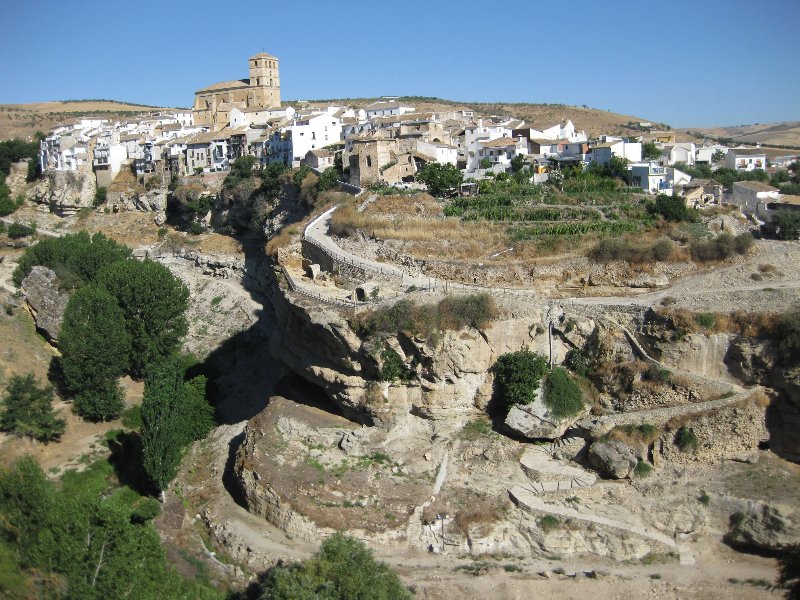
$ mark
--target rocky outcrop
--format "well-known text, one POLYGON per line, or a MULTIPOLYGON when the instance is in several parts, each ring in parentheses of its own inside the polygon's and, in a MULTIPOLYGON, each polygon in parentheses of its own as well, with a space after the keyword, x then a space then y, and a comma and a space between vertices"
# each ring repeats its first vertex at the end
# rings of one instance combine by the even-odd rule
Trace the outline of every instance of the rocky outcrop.
POLYGON ((37 327, 51 342, 56 343, 59 335, 64 313, 70 296, 60 290, 58 284, 58 279, 54 271, 42 266, 34 266, 30 273, 22 282, 22 288, 26 302, 34 318, 37 327))
POLYGON ((547 336, 534 336, 535 324, 528 322, 521 327, 521 319, 501 320, 483 330, 467 329, 442 332, 437 341, 425 340, 401 332, 381 339, 360 339, 340 313, 318 304, 308 305, 299 299, 286 297, 282 291, 276 290, 273 297, 277 325, 283 330, 273 337, 273 353, 293 371, 322 388, 348 418, 364 423, 390 425, 403 415, 410 413, 429 419, 446 422, 457 428, 488 405, 492 394, 492 378, 489 369, 499 354, 525 347, 547 354, 547 336), (386 347, 392 348, 414 374, 409 380, 379 383, 380 355, 386 347))
POLYGON ((51 212, 63 217, 75 214, 81 209, 92 207, 96 190, 95 176, 87 171, 49 171, 28 194, 28 198, 38 203, 48 205, 51 212))
POLYGON ((596 441, 589 447, 588 454, 589 463, 605 478, 622 479, 630 476, 637 463, 636 455, 633 449, 621 441, 612 439, 608 441, 596 441))
POLYGON ((719 499, 720 506, 732 512, 729 521, 729 529, 724 539, 731 545, 751 550, 774 552, 786 549, 800 538, 800 524, 796 511, 789 507, 772 503, 755 501, 729 497, 719 499))
POLYGON ((163 188, 157 188, 146 191, 138 191, 131 194, 123 193, 111 193, 108 197, 108 203, 118 205, 125 210, 132 211, 139 211, 161 213, 166 213, 167 207, 168 191, 163 188))
POLYGON ((549 439, 554 440, 561 437, 566 431, 585 415, 586 410, 570 418, 559 418, 554 416, 540 394, 533 402, 527 405, 515 405, 509 411, 504 422, 506 427, 515 433, 529 439, 549 439))

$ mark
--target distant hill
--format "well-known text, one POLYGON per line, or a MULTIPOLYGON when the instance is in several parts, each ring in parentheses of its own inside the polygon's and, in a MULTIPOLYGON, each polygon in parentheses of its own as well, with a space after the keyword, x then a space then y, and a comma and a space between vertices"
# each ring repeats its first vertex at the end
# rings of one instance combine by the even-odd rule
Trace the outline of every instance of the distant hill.
POLYGON ((0 140, 18 137, 31 140, 36 131, 41 131, 46 133, 55 126, 71 119, 76 118, 96 115, 106 117, 122 117, 163 110, 161 107, 157 107, 133 104, 111 100, 69 100, 24 104, 0 104, 0 140))
POLYGON ((678 132, 697 137, 705 136, 716 139, 729 139, 736 143, 749 144, 758 144, 774 146, 784 146, 787 151, 800 151, 800 121, 776 123, 744 125, 723 127, 679 129, 678 132))

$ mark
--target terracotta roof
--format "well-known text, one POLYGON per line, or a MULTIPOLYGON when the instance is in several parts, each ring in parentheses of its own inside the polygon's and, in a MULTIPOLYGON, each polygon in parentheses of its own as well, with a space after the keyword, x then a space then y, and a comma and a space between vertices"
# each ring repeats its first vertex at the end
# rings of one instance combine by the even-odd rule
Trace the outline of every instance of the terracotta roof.
POLYGON ((310 150, 309 153, 319 158, 326 158, 331 157, 334 155, 332 153, 326 150, 322 149, 317 149, 313 150, 310 150))
POLYGON ((274 59, 278 58, 274 56, 265 52, 261 52, 259 53, 254 55, 250 57, 251 59, 258 58, 265 58, 274 59))
POLYGON ((780 191, 774 187, 759 181, 743 181, 741 182, 734 182, 734 187, 738 186, 743 187, 752 191, 761 192, 775 192, 780 191))
POLYGON ((249 87, 249 80, 244 79, 242 80, 233 80, 216 83, 199 90, 194 94, 227 89, 236 89, 249 87))
POLYGON ((493 140, 482 142, 480 142, 483 147, 496 148, 501 147, 516 146, 517 142, 516 140, 509 138, 501 137, 503 138, 497 138, 493 140))

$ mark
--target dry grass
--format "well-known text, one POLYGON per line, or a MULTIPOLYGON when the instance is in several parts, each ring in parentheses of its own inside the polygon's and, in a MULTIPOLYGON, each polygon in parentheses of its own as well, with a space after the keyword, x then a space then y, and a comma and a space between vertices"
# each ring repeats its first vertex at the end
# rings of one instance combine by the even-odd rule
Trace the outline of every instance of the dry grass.
POLYGON ((128 194, 136 192, 144 192, 145 190, 144 186, 140 185, 132 171, 128 168, 122 168, 108 187, 108 192, 116 192, 128 194))
POLYGON ((609 433, 609 437, 623 442, 630 446, 645 445, 649 445, 658 439, 663 432, 662 428, 653 425, 645 424, 640 425, 628 425, 616 427, 609 433))
POLYGON ((749 397, 754 401, 756 405, 762 408, 767 408, 771 403, 771 398, 762 390, 757 390, 749 397))
POLYGON ((770 338, 775 337, 778 327, 779 315, 775 313, 750 313, 740 310, 729 313, 696 313, 682 308, 663 308, 655 312, 661 316, 670 320, 674 329, 689 333, 703 332, 708 333, 734 333, 749 337, 770 338))

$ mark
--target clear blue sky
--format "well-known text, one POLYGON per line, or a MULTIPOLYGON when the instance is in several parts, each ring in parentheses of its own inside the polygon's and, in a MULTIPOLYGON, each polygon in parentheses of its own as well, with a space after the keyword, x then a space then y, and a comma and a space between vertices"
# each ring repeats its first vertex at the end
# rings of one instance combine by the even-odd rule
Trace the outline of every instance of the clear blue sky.
POLYGON ((303 2, 174 0, 127 2, 116 0, 3 0, 4 18, 0 30, 0 104, 65 99, 108 98, 157 105, 192 106, 194 90, 218 81, 247 77, 247 56, 263 50, 279 57, 283 99, 311 99, 397 95, 435 96, 462 101, 549 102, 592 106, 683 127, 761 123, 800 119, 800 0, 713 0, 645 2, 640 0, 492 1, 407 0, 403 2, 307 0, 303 2))

